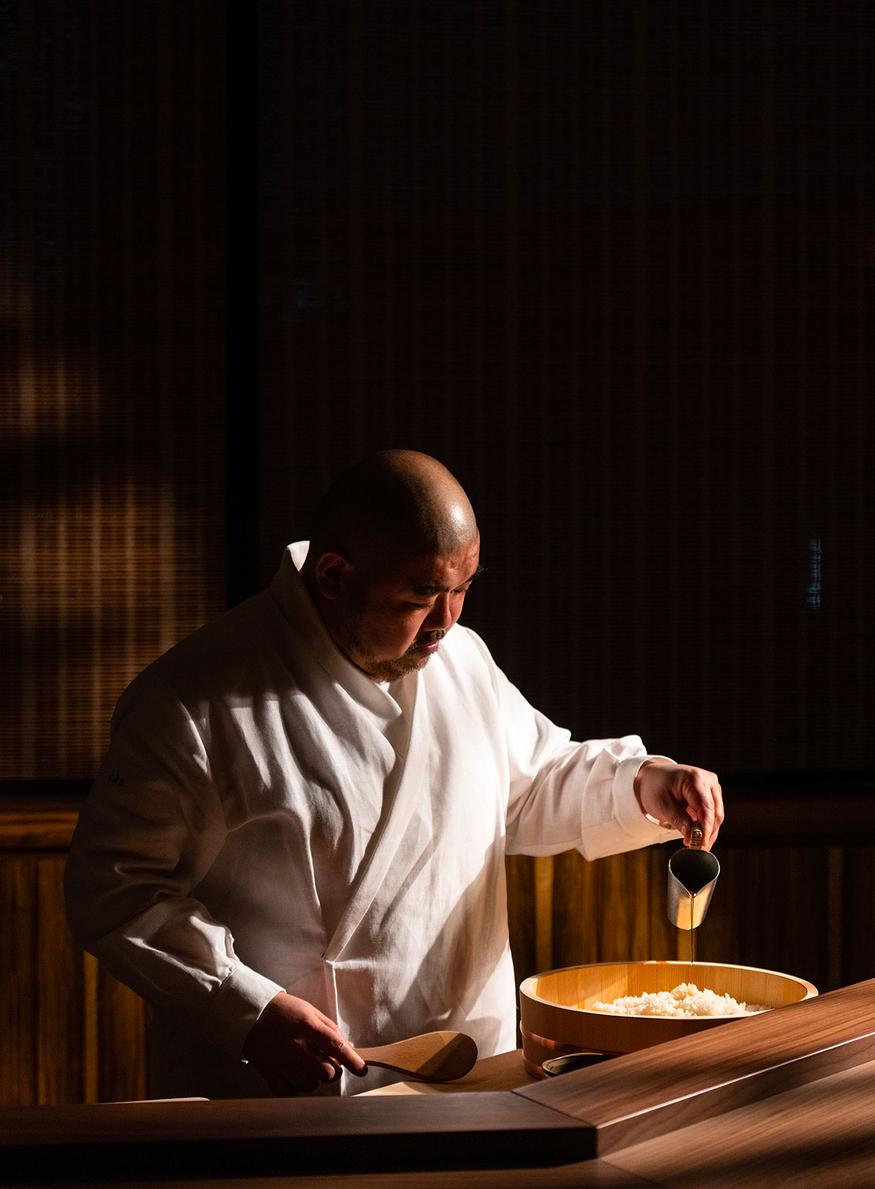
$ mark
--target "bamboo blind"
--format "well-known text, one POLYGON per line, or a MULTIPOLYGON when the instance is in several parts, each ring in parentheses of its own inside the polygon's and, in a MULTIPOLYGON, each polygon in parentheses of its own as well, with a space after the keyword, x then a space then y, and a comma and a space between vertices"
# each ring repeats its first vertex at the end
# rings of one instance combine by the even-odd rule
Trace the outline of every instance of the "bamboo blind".
POLYGON ((58 2, 4 6, 0 112, 9 215, 2 245, 0 311, 6 342, 2 415, 4 502, 0 532, 2 664, 0 719, 0 780, 89 778, 105 746, 112 704, 129 680, 161 651, 222 607, 224 598, 225 446, 224 430, 222 8, 206 2, 156 5, 58 2))
POLYGON ((871 140, 875 14, 869 4, 596 3, 266 4, 261 5, 262 341, 265 577, 285 540, 304 535, 312 498, 337 468, 378 447, 408 445, 440 456, 470 489, 481 522, 486 575, 464 614, 533 702, 580 737, 639 731, 651 748, 725 771, 868 768, 874 762, 871 587, 875 572, 875 417, 872 412, 875 188, 871 140))
MULTIPOLYGON (((259 160, 263 578, 270 576, 284 541, 303 534, 314 494, 339 466, 385 444, 418 446, 442 457, 469 487, 481 518, 488 575, 465 614, 534 703, 581 735, 640 731, 651 747, 723 769, 866 768, 873 762, 870 589, 875 568, 872 378, 872 11, 864 4, 452 3, 262 1, 252 13, 261 40, 259 160)), ((147 5, 39 1, 2 7, 0 76, 6 208, 0 252, 3 353, 2 777, 89 776, 116 693, 147 660, 222 605, 224 588, 223 77, 223 6, 202 2, 147 5)))

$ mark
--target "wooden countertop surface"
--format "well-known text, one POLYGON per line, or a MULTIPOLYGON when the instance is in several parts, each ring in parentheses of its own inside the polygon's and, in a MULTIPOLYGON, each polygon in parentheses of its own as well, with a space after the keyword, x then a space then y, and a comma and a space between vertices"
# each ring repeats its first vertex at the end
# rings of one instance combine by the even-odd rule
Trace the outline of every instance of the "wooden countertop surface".
POLYGON ((473 1186, 661 1185, 673 1189, 787 1185, 865 1185, 875 1161, 875 979, 786 1008, 632 1054, 549 1081, 534 1082, 520 1069, 518 1053, 482 1061, 454 1091, 363 1094, 351 1099, 312 1099, 164 1102, 0 1109, 0 1164, 4 1184, 147 1184, 239 1187, 270 1186, 473 1186))

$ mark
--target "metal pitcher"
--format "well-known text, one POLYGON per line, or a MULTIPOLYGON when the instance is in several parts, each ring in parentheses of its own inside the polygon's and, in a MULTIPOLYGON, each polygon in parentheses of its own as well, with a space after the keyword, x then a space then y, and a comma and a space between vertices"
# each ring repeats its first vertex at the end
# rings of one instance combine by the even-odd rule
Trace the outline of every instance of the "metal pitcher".
POLYGON ((720 870, 719 862, 713 854, 701 849, 702 831, 694 826, 689 847, 684 847, 672 854, 668 864, 668 890, 667 903, 669 920, 678 928, 692 931, 701 924, 707 912, 720 870))

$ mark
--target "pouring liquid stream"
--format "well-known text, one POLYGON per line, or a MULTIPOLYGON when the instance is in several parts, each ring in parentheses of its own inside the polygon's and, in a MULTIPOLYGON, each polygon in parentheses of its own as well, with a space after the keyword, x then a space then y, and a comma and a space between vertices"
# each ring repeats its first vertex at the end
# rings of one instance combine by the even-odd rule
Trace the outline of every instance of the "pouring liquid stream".
POLYGON ((694 964, 696 959, 696 941, 695 943, 696 932, 693 926, 693 907, 694 895, 691 891, 689 894, 689 917, 690 921, 689 936, 690 964, 694 964))
MULTIPOLYGON (((695 939, 695 928, 693 911, 695 893, 693 889, 688 888, 689 900, 689 913, 690 927, 689 931, 690 965, 694 964, 696 948, 695 939)), ((697 826, 692 829, 690 844, 692 848, 697 850, 701 847, 702 839, 702 830, 697 826)))

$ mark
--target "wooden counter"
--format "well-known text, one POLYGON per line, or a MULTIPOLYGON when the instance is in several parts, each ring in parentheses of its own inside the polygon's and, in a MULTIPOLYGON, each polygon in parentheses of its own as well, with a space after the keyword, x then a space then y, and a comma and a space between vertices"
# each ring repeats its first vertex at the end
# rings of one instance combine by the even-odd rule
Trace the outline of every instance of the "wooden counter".
MULTIPOLYGON (((79 797, 25 795, 0 799, 0 935, 17 939, 4 955, 4 972, 0 982, 0 1103, 9 1105, 98 1103, 147 1096, 148 1015, 141 1000, 72 942, 67 929, 62 888, 67 851, 78 813, 79 797)), ((721 883, 697 942, 700 959, 784 971, 808 979, 823 992, 875 976, 872 947, 860 941, 875 935, 875 788, 871 779, 813 786, 800 775, 782 784, 770 778, 759 785, 727 782, 728 818, 720 837, 721 883)), ((665 910, 667 861, 674 843, 588 862, 574 852, 550 858, 507 857, 510 939, 518 976, 587 962, 685 958, 688 937, 669 923, 665 910)))
MULTIPOLYGON (((354 1098, 145 1103, 0 1109, 0 1162, 4 1183, 130 1185, 132 1180, 177 1185, 253 1187, 265 1176, 271 1186, 393 1186, 398 1187, 644 1185, 689 1189, 785 1185, 852 1186, 869 1184, 875 1161, 875 979, 804 1002, 632 1054, 549 1081, 526 1081, 509 1091, 358 1096, 354 1098)), ((497 1076, 515 1078, 512 1056, 490 1067, 497 1076)), ((473 1072, 482 1079, 490 1070, 485 1062, 473 1072)))

